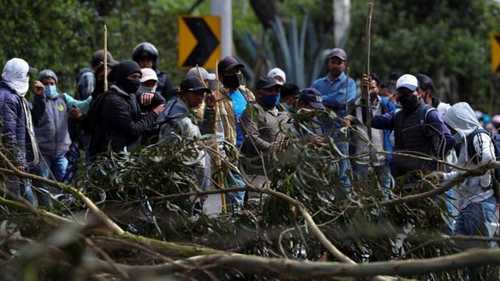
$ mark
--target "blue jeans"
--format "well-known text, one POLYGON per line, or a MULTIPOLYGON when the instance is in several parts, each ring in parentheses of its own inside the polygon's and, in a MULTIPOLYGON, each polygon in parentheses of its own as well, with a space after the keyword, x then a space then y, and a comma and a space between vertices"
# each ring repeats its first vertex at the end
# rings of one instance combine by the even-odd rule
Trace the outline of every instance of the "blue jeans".
POLYGON ((452 188, 447 191, 444 196, 445 203, 447 210, 447 215, 445 220, 448 226, 448 229, 449 233, 455 233, 456 221, 459 215, 458 200, 459 196, 455 189, 452 188))
MULTIPOLYGON (((338 172, 339 180, 344 192, 349 193, 351 193, 352 189, 352 185, 349 173, 351 169, 350 159, 343 159, 339 161, 339 170, 338 172)), ((340 141, 335 143, 338 148, 342 154, 347 157, 349 156, 349 143, 347 142, 342 142, 340 141)))
MULTIPOLYGON (((229 171, 228 174, 227 178, 228 188, 241 188, 245 187, 245 183, 242 178, 241 175, 229 171)), ((244 202, 245 193, 247 193, 244 191, 241 191, 237 192, 232 192, 227 194, 230 198, 230 203, 231 205, 235 205, 242 206, 244 202)))
POLYGON ((460 211, 459 215, 456 222, 455 234, 464 235, 478 235, 490 237, 493 237, 496 230, 494 225, 498 223, 498 219, 496 215, 496 201, 493 196, 479 203, 470 203, 467 207, 460 211))
MULTIPOLYGON (((52 178, 59 182, 63 182, 66 172, 68 161, 64 155, 53 157, 49 157, 44 155, 40 163, 36 169, 36 173, 45 178, 52 178)), ((40 205, 47 207, 52 207, 52 196, 57 194, 61 194, 63 192, 55 189, 51 186, 48 186, 38 182, 39 200, 40 205)), ((37 183, 34 183, 36 187, 37 183)))
POLYGON ((52 174, 56 181, 63 181, 65 176, 68 164, 68 160, 64 155, 54 156, 56 157, 44 156, 44 158, 40 164, 40 176, 47 178, 52 174))
MULTIPOLYGON (((461 210, 456 222, 455 234, 462 235, 475 235, 493 237, 498 225, 498 219, 496 215, 496 201, 493 196, 483 201, 476 203, 472 203, 462 210, 461 210)), ((489 271, 491 275, 491 268, 482 269, 477 267, 468 267, 464 269, 464 280, 481 280, 480 276, 487 276, 489 271)), ((497 243, 492 241, 487 244, 485 242, 473 241, 464 241, 459 244, 462 248, 466 249, 478 247, 495 247, 497 243)), ((488 281, 493 279, 484 279, 488 281)))
POLYGON ((6 180, 6 186, 10 196, 14 197, 16 199, 23 198, 27 200, 34 208, 38 207, 38 199, 36 195, 33 191, 30 179, 26 179, 20 178, 13 176, 8 176, 6 180))

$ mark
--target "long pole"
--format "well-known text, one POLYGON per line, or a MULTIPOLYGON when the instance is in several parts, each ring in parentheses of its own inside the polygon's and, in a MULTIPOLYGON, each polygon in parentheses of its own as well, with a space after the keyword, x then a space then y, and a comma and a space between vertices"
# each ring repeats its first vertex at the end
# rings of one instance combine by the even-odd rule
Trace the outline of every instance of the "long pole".
MULTIPOLYGON (((220 94, 220 83, 218 71, 218 67, 219 61, 217 61, 216 66, 215 75, 216 73, 216 94, 217 92, 216 98, 214 110, 215 110, 215 118, 214 127, 215 143, 214 148, 216 153, 214 161, 216 166, 217 172, 215 175, 215 180, 218 186, 223 189, 225 188, 224 183, 225 174, 223 170, 222 162, 221 157, 217 135, 217 121, 222 119, 221 114, 219 106, 222 106, 222 103, 217 100, 217 98, 220 94)), ((221 193, 222 209, 223 213, 227 213, 227 209, 226 198, 225 194, 221 193)))
POLYGON ((104 91, 107 92, 108 90, 108 80, 107 76, 108 72, 108 61, 107 35, 107 27, 105 23, 104 28, 104 91))
MULTIPOLYGON (((366 27, 367 45, 367 53, 366 72, 369 76, 371 72, 370 59, 371 61, 371 29, 374 3, 371 0, 368 4, 368 14, 366 27)), ((366 113, 367 111, 366 123, 368 136, 370 141, 372 140, 371 119, 372 121, 372 111, 369 90, 369 85, 366 85, 365 94, 366 95, 365 99, 367 108, 366 113)))

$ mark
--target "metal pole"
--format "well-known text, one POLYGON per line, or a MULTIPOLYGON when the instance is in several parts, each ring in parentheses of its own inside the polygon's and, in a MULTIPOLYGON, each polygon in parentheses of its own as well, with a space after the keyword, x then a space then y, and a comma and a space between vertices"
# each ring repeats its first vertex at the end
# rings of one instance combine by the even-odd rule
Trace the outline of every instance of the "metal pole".
POLYGON ((233 47, 232 22, 232 0, 211 0, 211 9, 212 15, 220 16, 221 20, 221 51, 222 57, 231 56, 233 53, 232 47, 233 47))

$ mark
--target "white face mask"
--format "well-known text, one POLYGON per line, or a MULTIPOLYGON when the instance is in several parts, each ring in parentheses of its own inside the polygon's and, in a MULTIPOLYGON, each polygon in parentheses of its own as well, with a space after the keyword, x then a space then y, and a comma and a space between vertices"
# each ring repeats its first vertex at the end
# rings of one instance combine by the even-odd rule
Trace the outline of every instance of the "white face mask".
POLYGON ((149 93, 155 93, 156 89, 156 86, 151 87, 147 87, 143 85, 140 85, 140 86, 137 92, 140 94, 149 93))

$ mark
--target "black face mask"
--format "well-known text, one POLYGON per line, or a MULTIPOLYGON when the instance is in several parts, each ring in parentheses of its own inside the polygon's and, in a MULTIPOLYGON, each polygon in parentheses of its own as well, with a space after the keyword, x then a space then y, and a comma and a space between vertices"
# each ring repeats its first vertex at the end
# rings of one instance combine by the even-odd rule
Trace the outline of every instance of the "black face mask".
POLYGON ((417 108, 419 104, 419 100, 418 97, 412 94, 410 95, 403 95, 399 97, 399 101, 401 105, 403 110, 408 112, 412 112, 417 108))
POLYGON ((121 89, 127 93, 132 94, 136 93, 140 86, 140 81, 138 80, 133 80, 126 78, 120 80, 118 84, 118 85, 121 89))
POLYGON ((230 89, 235 89, 239 88, 240 84, 240 80, 238 76, 237 74, 233 75, 223 76, 223 82, 224 86, 230 89))
POLYGON ((133 80, 128 79, 129 76, 135 73, 141 73, 141 69, 137 63, 132 61, 124 61, 113 67, 109 75, 110 81, 120 88, 122 90, 129 94, 135 94, 139 88, 140 84, 139 79, 133 80))
POLYGON ((104 79, 96 79, 95 87, 94 92, 95 93, 97 94, 100 93, 104 92, 104 79))

